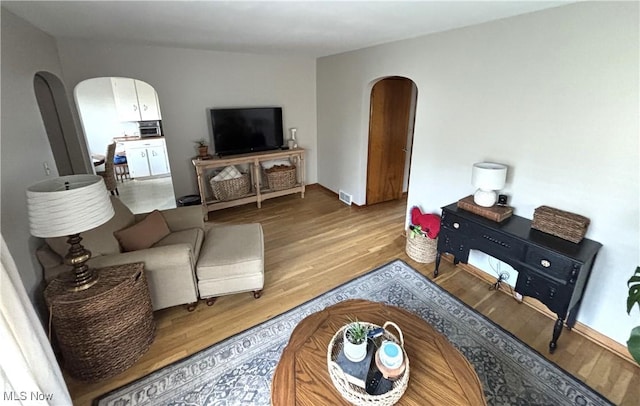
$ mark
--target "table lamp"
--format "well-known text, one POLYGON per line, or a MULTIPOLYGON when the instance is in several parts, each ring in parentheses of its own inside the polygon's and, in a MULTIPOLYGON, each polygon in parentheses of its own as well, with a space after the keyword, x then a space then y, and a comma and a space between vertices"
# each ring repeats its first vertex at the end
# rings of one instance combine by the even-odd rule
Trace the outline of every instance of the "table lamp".
POLYGON ((499 163, 483 162, 473 164, 472 175, 472 183, 477 189, 474 195, 474 203, 480 206, 487 207, 492 207, 496 202, 497 195, 496 190, 500 190, 504 187, 506 180, 507 166, 499 163))
POLYGON ((113 217, 114 211, 103 178, 96 175, 70 175, 42 181, 27 188, 27 203, 30 228, 30 232, 34 237, 49 238, 67 236, 70 247, 68 254, 64 258, 66 264, 70 265, 74 268, 70 275, 64 275, 70 291, 79 291, 87 289, 97 282, 98 277, 96 273, 86 265, 86 261, 91 257, 91 252, 85 249, 80 243, 82 239, 79 234, 104 224, 113 217))

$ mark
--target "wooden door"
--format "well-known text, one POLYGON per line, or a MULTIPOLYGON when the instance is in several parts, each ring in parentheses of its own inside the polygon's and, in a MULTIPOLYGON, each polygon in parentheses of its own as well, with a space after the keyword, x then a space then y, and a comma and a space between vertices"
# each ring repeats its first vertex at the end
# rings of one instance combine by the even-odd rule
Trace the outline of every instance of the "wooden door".
POLYGON ((392 77, 380 81, 374 85, 371 93, 367 177, 366 200, 367 205, 398 199, 402 196, 407 143, 412 95, 413 82, 409 79, 392 77))

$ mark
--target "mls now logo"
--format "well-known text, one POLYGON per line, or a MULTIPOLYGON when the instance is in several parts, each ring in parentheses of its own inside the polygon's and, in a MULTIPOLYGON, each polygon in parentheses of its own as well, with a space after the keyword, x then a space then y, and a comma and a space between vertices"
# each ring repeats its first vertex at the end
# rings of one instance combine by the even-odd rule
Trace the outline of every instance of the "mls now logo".
POLYGON ((23 391, 19 392, 3 392, 3 401, 24 401, 28 400, 33 401, 37 401, 52 400, 54 394, 47 394, 40 392, 31 392, 23 391))

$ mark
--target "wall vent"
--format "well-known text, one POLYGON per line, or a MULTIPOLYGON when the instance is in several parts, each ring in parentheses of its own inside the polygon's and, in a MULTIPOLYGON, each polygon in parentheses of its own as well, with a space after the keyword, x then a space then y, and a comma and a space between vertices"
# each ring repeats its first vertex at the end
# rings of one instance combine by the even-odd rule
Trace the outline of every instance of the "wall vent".
POLYGON ((341 190, 339 192, 339 200, 348 205, 351 205, 352 203, 352 195, 349 194, 341 190))

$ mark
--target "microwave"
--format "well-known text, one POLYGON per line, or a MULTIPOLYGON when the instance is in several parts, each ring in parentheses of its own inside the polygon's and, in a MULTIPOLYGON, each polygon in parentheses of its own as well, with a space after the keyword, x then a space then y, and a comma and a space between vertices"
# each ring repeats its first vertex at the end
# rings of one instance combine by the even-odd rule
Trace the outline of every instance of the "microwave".
POLYGON ((162 130, 161 121, 157 120, 151 121, 142 121, 138 122, 139 126, 139 131, 140 137, 153 137, 162 136, 162 130))

